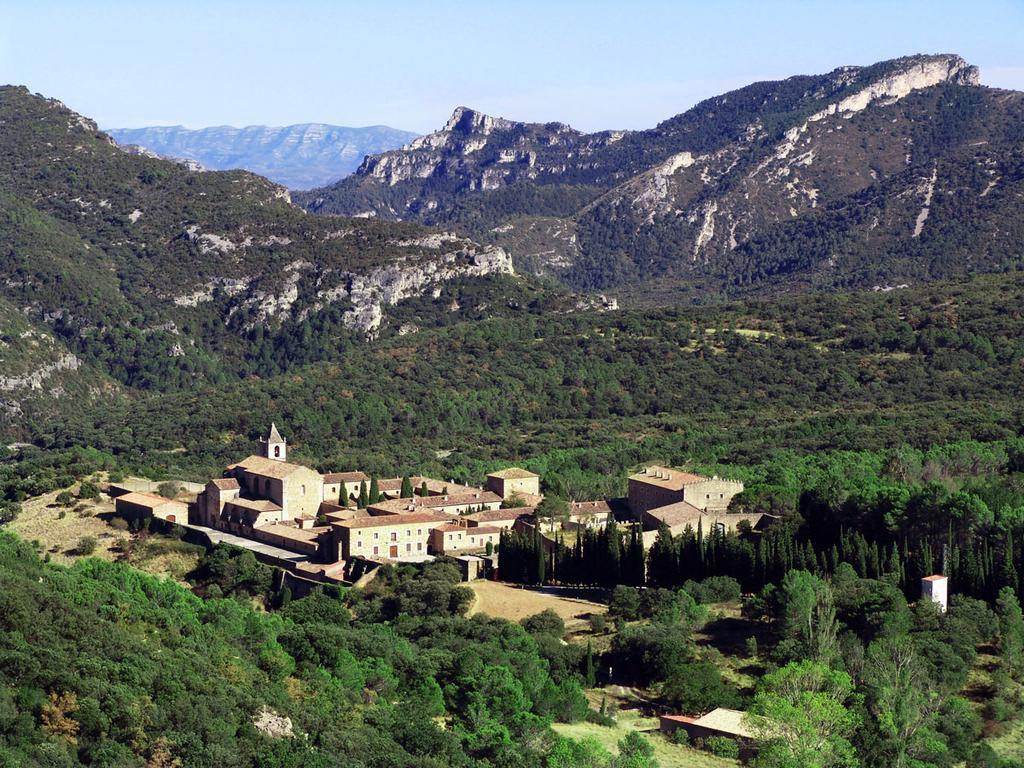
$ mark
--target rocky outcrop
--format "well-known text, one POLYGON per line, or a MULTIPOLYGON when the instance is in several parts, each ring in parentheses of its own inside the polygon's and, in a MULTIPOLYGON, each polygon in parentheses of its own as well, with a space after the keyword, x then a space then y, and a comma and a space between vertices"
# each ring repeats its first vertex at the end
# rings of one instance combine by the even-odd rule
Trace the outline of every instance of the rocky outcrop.
POLYGON ((421 295, 440 283, 466 277, 476 277, 494 274, 515 274, 510 256, 502 248, 492 247, 478 251, 473 249, 449 254, 439 259, 409 263, 398 263, 378 268, 365 275, 349 275, 349 288, 342 294, 325 292, 321 298, 346 299, 354 306, 345 313, 345 324, 372 337, 377 333, 384 319, 386 306, 392 306, 405 299, 421 295))

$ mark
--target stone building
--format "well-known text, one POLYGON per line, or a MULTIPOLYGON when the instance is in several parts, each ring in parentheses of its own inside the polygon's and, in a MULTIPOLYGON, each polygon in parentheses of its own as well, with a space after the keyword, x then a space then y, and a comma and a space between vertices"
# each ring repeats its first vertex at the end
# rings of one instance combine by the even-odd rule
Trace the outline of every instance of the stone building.
POLYGON ((337 549, 337 558, 347 561, 355 557, 382 559, 416 558, 428 554, 431 530, 452 523, 453 518, 448 515, 425 511, 405 514, 371 516, 332 523, 337 549))
POLYGON ((367 510, 371 515, 388 514, 404 514, 412 512, 428 510, 436 512, 441 512, 451 515, 488 510, 496 510, 501 506, 502 498, 491 491, 470 490, 472 491, 455 495, 431 496, 414 496, 410 498, 401 498, 382 501, 368 506, 367 510))
POLYGON ((171 522, 187 522, 188 514, 188 508, 186 504, 161 496, 139 492, 127 492, 115 498, 115 510, 118 515, 128 520, 135 520, 139 521, 151 518, 155 518, 171 522))
MULTIPOLYGON (((324 501, 341 503, 343 493, 350 503, 358 498, 361 484, 365 483, 368 489, 370 478, 362 472, 353 471, 351 472, 340 472, 326 473, 322 475, 324 486, 324 501)), ((343 507, 348 505, 342 503, 343 507)))
POLYGON ((943 575, 931 575, 921 579, 922 599, 931 601, 937 604, 944 614, 948 608, 948 578, 943 575))
POLYGON ((495 526, 478 526, 470 527, 453 523, 434 528, 430 534, 430 551, 435 554, 441 554, 448 555, 473 553, 485 551, 488 543, 497 548, 500 538, 502 528, 495 526))
POLYGON ((670 468, 654 465, 648 467, 642 472, 630 476, 628 482, 628 503, 633 515, 639 520, 646 511, 681 502, 685 502, 702 511, 725 511, 733 497, 744 489, 743 483, 715 477, 710 478, 670 468))
POLYGON ((527 470, 513 467, 487 474, 487 488, 495 493, 503 499, 509 499, 514 493, 527 497, 536 497, 540 495, 540 476, 527 470))

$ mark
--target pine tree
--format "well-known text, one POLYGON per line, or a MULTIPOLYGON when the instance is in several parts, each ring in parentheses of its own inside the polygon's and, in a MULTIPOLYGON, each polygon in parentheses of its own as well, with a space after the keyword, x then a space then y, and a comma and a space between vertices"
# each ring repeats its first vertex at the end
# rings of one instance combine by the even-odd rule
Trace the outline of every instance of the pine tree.
POLYGON ((360 509, 365 509, 369 503, 369 499, 365 481, 361 481, 360 486, 357 503, 357 507, 360 509))
POLYGON ((409 476, 404 476, 402 479, 400 494, 400 498, 413 498, 413 488, 409 476))

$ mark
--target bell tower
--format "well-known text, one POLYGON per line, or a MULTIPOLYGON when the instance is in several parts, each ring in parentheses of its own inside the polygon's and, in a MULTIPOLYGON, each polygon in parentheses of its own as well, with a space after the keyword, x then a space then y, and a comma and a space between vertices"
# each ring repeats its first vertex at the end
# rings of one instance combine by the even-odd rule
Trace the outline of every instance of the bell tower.
POLYGON ((273 422, 267 440, 261 440, 264 450, 264 454, 266 458, 282 461, 286 461, 286 441, 281 435, 276 426, 273 422))

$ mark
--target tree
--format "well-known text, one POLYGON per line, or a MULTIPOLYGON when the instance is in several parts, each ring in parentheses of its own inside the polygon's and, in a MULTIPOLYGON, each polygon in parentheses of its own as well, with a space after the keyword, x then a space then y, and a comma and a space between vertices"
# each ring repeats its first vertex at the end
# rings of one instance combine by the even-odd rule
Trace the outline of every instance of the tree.
POLYGON ((851 700, 854 688, 850 675, 814 661, 793 662, 763 677, 745 722, 762 744, 756 764, 760 768, 828 768, 857 765, 857 757, 848 738, 859 724, 860 718, 846 705, 851 700))
MULTIPOLYGON (((419 495, 422 497, 429 497, 429 492, 428 486, 426 480, 423 480, 419 489, 419 495)), ((447 490, 447 487, 444 488, 444 494, 447 490)))
POLYGON ((936 750, 941 741, 934 731, 935 718, 942 702, 907 637, 877 639, 869 648, 863 674, 869 694, 869 707, 889 751, 889 764, 896 768, 918 765, 916 759, 936 750))
POLYGON ((75 548, 75 553, 84 556, 88 556, 94 553, 97 547, 97 539, 93 536, 84 536, 80 538, 78 543, 75 548))
POLYGON ((736 692, 725 683, 718 669, 714 664, 704 661, 693 661, 674 664, 661 688, 661 697, 678 711, 693 713, 708 711, 717 707, 734 707, 738 699, 736 692))
POLYGON ((678 564, 677 547, 672 534, 667 524, 661 521, 658 527, 656 538, 648 554, 648 577, 651 583, 657 586, 668 587, 678 583, 678 564))
POLYGON ((596 684, 596 676, 594 656, 591 641, 588 640, 584 664, 584 685, 588 688, 593 688, 596 684))
POLYGON ((828 662, 835 657, 838 627, 834 597, 831 586, 807 571, 795 570, 787 573, 783 580, 780 595, 784 636, 788 642, 783 644, 780 650, 791 658, 810 658, 816 661, 828 662))
POLYGON ((368 498, 368 504, 375 504, 379 502, 382 496, 378 486, 378 482, 375 476, 371 476, 368 498))
POLYGON ((361 481, 357 502, 357 507, 360 509, 365 509, 369 504, 369 498, 365 481, 361 481))
POLYGON ((339 503, 341 506, 346 508, 350 506, 350 499, 346 483, 341 481, 339 492, 339 503))
POLYGON ((1000 654, 1004 668, 1011 677, 1019 678, 1024 667, 1024 660, 1022 656, 1024 652, 1024 615, 1016 595, 1010 587, 1004 587, 999 593, 996 604, 996 608, 999 621, 1000 654))
POLYGON ((412 498, 414 494, 410 478, 405 475, 402 479, 400 494, 400 498, 412 498))

